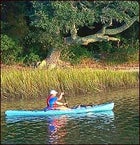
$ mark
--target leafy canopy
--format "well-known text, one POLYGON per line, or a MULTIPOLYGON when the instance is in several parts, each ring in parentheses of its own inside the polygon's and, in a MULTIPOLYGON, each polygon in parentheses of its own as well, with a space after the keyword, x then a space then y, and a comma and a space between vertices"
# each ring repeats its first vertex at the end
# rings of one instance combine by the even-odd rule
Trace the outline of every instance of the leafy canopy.
POLYGON ((122 22, 128 21, 130 19, 135 16, 138 16, 139 12, 139 7, 138 2, 134 1, 91 1, 93 2, 85 1, 64 1, 66 2, 60 1, 34 1, 33 3, 32 1, 33 7, 33 9, 31 17, 31 25, 42 30, 47 32, 48 34, 49 35, 62 36, 65 34, 69 33, 69 32, 73 27, 74 24, 78 30, 79 27, 94 25, 95 22, 104 24, 109 23, 111 19, 115 21, 122 22))

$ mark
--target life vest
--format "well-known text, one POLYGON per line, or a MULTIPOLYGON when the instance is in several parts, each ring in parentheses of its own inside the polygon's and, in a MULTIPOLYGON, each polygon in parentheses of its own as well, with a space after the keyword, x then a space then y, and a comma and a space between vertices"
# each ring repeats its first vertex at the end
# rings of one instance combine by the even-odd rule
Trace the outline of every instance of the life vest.
MULTIPOLYGON (((49 95, 46 100, 47 106, 47 107, 51 107, 50 106, 49 102, 52 96, 53 95, 49 95)), ((56 108, 57 106, 56 101, 53 105, 53 108, 56 108)))
POLYGON ((50 106, 49 101, 52 95, 49 95, 46 100, 47 106, 50 106))

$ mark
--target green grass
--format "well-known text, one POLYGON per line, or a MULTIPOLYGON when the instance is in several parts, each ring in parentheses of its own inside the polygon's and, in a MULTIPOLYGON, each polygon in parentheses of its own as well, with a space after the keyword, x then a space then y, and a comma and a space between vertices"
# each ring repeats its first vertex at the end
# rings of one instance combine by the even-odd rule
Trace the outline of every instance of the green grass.
POLYGON ((127 88, 138 86, 139 76, 139 72, 116 71, 110 70, 98 70, 87 68, 79 69, 73 68, 74 69, 70 68, 71 69, 60 69, 50 70, 28 69, 24 69, 20 70, 16 69, 3 69, 1 73, 1 95, 2 99, 9 98, 26 98, 41 97, 47 96, 47 95, 51 89, 54 89, 60 92, 61 91, 65 91, 66 95, 72 95, 72 96, 81 94, 92 93, 98 92, 110 89, 127 88))

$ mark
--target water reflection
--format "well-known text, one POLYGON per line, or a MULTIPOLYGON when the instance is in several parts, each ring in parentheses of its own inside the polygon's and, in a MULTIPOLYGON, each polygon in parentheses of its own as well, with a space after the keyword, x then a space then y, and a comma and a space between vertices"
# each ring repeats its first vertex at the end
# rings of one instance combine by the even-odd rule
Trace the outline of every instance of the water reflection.
MULTIPOLYGON (((49 124, 48 128, 49 134, 49 142, 47 143, 58 144, 66 144, 65 140, 63 139, 68 138, 65 136, 69 136, 75 129, 75 132, 79 132, 81 131, 77 131, 81 128, 79 125, 75 124, 76 122, 79 123, 79 122, 84 123, 84 125, 88 127, 92 124, 97 122, 100 121, 100 123, 96 126, 94 126, 95 131, 96 129, 99 130, 99 128, 103 129, 105 125, 107 125, 111 124, 114 120, 114 112, 112 111, 106 111, 104 112, 98 112, 94 113, 92 112, 80 114, 75 114, 59 116, 52 117, 48 119, 49 124), (75 123, 70 125, 67 125, 71 122, 75 123)), ((79 133, 79 138, 81 134, 82 135, 83 132, 82 131, 80 135, 79 133)), ((85 133, 88 134, 88 131, 85 133)), ((72 133, 73 139, 74 137, 72 133)))
POLYGON ((49 140, 48 142, 53 144, 57 144, 57 143, 61 144, 65 144, 64 139, 63 141, 63 137, 67 134, 66 126, 68 119, 66 116, 62 116, 60 117, 52 117, 47 119, 48 129, 49 136, 49 140))

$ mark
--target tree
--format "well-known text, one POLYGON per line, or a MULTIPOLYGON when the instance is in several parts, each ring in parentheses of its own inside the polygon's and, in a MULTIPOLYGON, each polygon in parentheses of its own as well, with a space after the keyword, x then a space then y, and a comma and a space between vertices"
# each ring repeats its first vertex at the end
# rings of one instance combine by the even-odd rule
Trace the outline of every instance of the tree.
POLYGON ((30 5, 28 9, 30 33, 26 36, 27 40, 31 40, 28 43, 34 42, 46 52, 50 52, 48 56, 48 63, 52 64, 52 63, 56 64, 59 60, 60 55, 62 49, 68 48, 72 45, 89 45, 90 43, 106 41, 112 41, 119 42, 120 38, 116 35, 121 33, 130 27, 134 22, 138 21, 139 15, 139 5, 137 1, 64 1, 31 1, 25 6, 30 5), (88 27, 93 33, 83 36, 79 33, 81 29, 84 31, 84 27, 88 27))
POLYGON ((22 41, 22 40, 29 31, 26 20, 26 3, 22 1, 16 2, 18 1, 10 1, 12 2, 6 1, 2 1, 1 8, 2 9, 1 12, 1 22, 2 26, 1 30, 3 31, 0 31, 4 34, 9 35, 7 36, 20 40, 18 41, 22 41))
POLYGON ((28 41, 30 41, 30 40, 27 36, 31 35, 33 33, 30 29, 28 23, 29 25, 28 13, 31 7, 30 4, 30 2, 24 1, 2 1, 1 6, 1 21, 2 45, 2 62, 8 64, 12 64, 16 62, 23 63, 27 64, 25 65, 30 65, 40 60, 39 58, 38 47, 36 47, 29 45, 28 41), (19 56, 19 52, 20 50, 20 54, 19 56))

